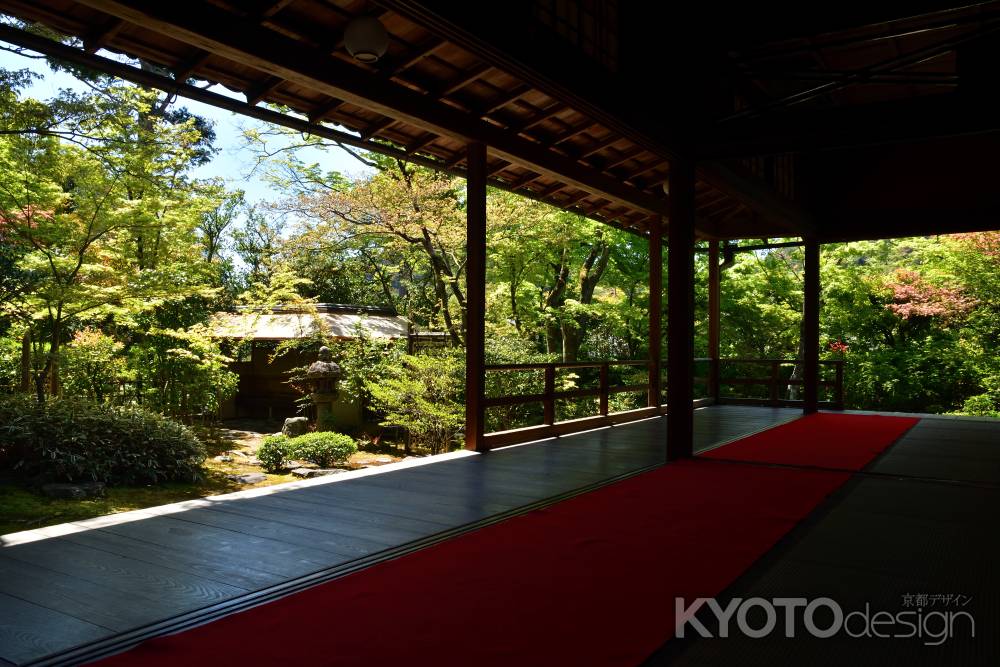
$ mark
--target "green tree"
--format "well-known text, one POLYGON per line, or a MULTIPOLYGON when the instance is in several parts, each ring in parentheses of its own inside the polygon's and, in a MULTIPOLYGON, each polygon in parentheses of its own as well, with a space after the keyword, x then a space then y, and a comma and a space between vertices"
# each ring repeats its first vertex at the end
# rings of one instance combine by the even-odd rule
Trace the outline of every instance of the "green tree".
POLYGON ((464 363, 462 357, 453 353, 443 354, 407 355, 388 377, 369 388, 375 403, 385 415, 382 425, 403 428, 408 432, 408 445, 417 444, 429 448, 432 454, 447 451, 457 445, 464 419, 461 394, 464 383, 464 363))

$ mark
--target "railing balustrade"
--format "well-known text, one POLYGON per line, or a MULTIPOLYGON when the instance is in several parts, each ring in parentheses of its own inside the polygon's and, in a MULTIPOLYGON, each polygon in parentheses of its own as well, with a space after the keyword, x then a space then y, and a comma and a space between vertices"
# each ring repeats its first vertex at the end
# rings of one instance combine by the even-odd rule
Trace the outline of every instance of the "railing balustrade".
MULTIPOLYGON (((716 360, 701 358, 695 361, 718 365, 718 370, 710 371, 708 377, 696 377, 695 381, 707 384, 710 396, 720 403, 730 403, 778 406, 798 406, 802 404, 801 400, 787 397, 791 387, 800 387, 805 383, 801 377, 794 377, 794 367, 802 364, 802 360, 788 359, 763 359, 729 358, 716 360), (747 366, 763 369, 762 374, 734 375, 734 367, 747 366), (736 387, 763 387, 766 395, 746 396, 747 392, 737 392, 736 387), (717 383, 713 388, 713 378, 718 378, 717 383), (723 391, 724 386, 731 391, 723 391)), ((819 387, 831 389, 829 400, 820 401, 819 406, 840 410, 844 408, 844 363, 842 359, 820 360, 821 376, 818 382, 819 387), (822 377, 822 368, 833 368, 833 378, 822 377)))
MULTIPOLYGON (((664 414, 661 396, 656 405, 647 405, 646 395, 636 402, 644 407, 615 411, 611 409, 611 397, 623 393, 646 393, 649 389, 649 375, 652 365, 648 360, 624 360, 616 361, 552 362, 486 365, 487 391, 499 384, 489 379, 503 373, 527 373, 533 376, 520 382, 522 392, 507 391, 485 397, 484 405, 487 411, 503 409, 513 412, 520 406, 534 406, 507 418, 506 422, 532 420, 540 423, 509 425, 503 430, 495 428, 485 434, 487 446, 491 448, 606 426, 664 414), (580 399, 596 399, 596 406, 591 415, 560 419, 557 407, 559 401, 571 401, 580 399), (597 368, 596 386, 560 386, 559 371, 583 371, 597 368), (625 376, 630 368, 646 370, 645 377, 640 384, 625 376)), ((803 379, 794 376, 794 368, 802 360, 786 359, 700 359, 694 361, 709 364, 708 376, 695 378, 696 383, 705 384, 707 397, 698 401, 779 406, 799 406, 803 401, 788 396, 789 388, 803 386, 803 379), (763 368, 765 373, 736 375, 734 369, 743 366, 763 368), (753 387, 764 388, 763 392, 752 392, 753 387)), ((819 378, 820 388, 830 390, 830 400, 820 402, 821 406, 843 410, 843 360, 820 360, 821 368, 833 368, 833 377, 819 378)))

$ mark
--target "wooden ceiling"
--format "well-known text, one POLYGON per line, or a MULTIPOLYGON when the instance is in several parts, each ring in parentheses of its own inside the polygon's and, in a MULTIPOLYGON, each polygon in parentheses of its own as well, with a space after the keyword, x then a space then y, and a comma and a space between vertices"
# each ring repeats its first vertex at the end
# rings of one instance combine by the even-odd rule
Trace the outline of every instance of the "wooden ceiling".
MULTIPOLYGON (((993 69, 974 65, 993 62, 990 37, 1000 35, 1000 2, 991 2, 896 19, 849 23, 835 30, 778 33, 775 22, 762 15, 741 31, 736 22, 674 22, 676 49, 704 48, 689 63, 671 59, 671 67, 689 67, 691 79, 726 89, 730 102, 710 108, 691 90, 690 105, 702 122, 691 125, 689 147, 666 146, 655 128, 631 125, 602 96, 619 94, 605 89, 568 88, 560 75, 512 55, 518 46, 505 31, 506 47, 478 37, 476 27, 448 22, 423 3, 404 0, 193 0, 0 0, 0 12, 74 38, 61 44, 16 27, 0 26, 0 39, 263 120, 463 176, 468 143, 488 145, 490 184, 640 234, 664 223, 667 207, 666 183, 672 159, 699 159, 696 198, 698 234, 708 239, 824 234, 823 226, 802 207, 799 159, 802 153, 921 132, 946 115, 964 130, 971 122, 995 130, 995 115, 969 114, 970 106, 952 106, 958 85, 978 80, 992 91, 993 69), (388 51, 374 66, 358 62, 345 51, 342 34, 350 21, 361 15, 378 17, 390 35, 388 51), (104 54, 111 52, 154 65, 142 68, 104 54), (219 84, 237 95, 212 92, 206 84, 219 84), (917 114, 905 113, 916 102, 931 104, 917 114)), ((657 91, 646 74, 630 104, 650 106, 657 91)), ((625 76, 640 64, 622 60, 625 76)), ((661 66, 642 52, 643 67, 661 66)), ((647 6, 649 12, 674 10, 647 6)))
MULTIPOLYGON (((264 2, 145 2, 106 0, 2 0, 0 10, 24 21, 38 22, 62 34, 80 38, 81 50, 91 55, 102 49, 159 65, 176 83, 210 82, 244 95, 249 108, 264 103, 283 106, 314 124, 345 130, 365 142, 393 147, 395 154, 461 174, 469 140, 483 141, 490 148, 488 169, 492 184, 622 228, 644 233, 654 220, 658 225, 667 209, 663 187, 669 167, 669 156, 636 140, 628 131, 611 125, 521 79, 405 17, 364 0, 283 0, 264 2), (373 66, 355 60, 345 50, 342 37, 347 23, 359 15, 376 15, 390 33, 388 52, 373 66)), ((705 200, 715 203, 723 195, 705 183, 698 188, 705 200)))

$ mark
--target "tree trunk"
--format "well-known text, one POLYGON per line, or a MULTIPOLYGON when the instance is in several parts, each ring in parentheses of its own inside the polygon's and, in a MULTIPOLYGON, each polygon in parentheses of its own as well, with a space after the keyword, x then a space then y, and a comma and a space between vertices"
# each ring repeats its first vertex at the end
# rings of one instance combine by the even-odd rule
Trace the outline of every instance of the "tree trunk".
MULTIPOLYGON (((805 319, 803 316, 800 326, 800 334, 796 362, 789 380, 795 380, 802 381, 804 374, 804 360, 805 350, 804 345, 805 323, 805 319)), ((786 388, 788 400, 800 400, 802 392, 802 385, 798 384, 789 384, 786 388)))
POLYGON ((515 268, 511 266, 510 271, 509 294, 512 317, 516 332, 521 333, 521 324, 516 296, 517 294, 518 281, 515 268))
MULTIPOLYGON (((588 305, 592 303, 595 289, 607 267, 610 256, 610 245, 599 235, 597 240, 580 269, 578 276, 581 304, 588 305)), ((562 354, 564 362, 570 363, 578 360, 580 344, 584 330, 589 324, 591 318, 584 315, 576 318, 573 322, 564 323, 561 327, 562 341, 562 354)))
MULTIPOLYGON (((551 266, 555 271, 555 281, 553 287, 546 296, 543 305, 543 311, 550 311, 561 307, 564 301, 569 272, 569 268, 567 260, 567 250, 565 247, 561 254, 560 263, 551 266)), ((546 340, 546 351, 549 355, 560 353, 562 349, 561 341, 562 337, 559 324, 551 319, 551 313, 545 326, 546 340)))
POLYGON ((32 346, 31 331, 29 327, 25 332, 22 338, 22 342, 20 366, 20 390, 24 393, 30 393, 32 389, 31 374, 31 356, 32 346))

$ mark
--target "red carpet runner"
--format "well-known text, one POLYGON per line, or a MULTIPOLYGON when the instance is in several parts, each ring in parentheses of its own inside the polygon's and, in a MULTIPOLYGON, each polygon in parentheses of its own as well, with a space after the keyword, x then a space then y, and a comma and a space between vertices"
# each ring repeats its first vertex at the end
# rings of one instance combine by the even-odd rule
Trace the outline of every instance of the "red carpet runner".
MULTIPOLYGON (((677 462, 584 495, 464 535, 291 596, 173 636, 157 638, 100 663, 107 666, 288 665, 503 665, 638 665, 674 634, 674 598, 714 597, 738 577, 827 496, 851 477, 847 472, 777 468, 693 460, 677 462)), ((912 422, 893 418, 815 415, 723 447, 715 455, 857 469, 898 437, 912 422)))
POLYGON ((871 415, 815 413, 785 424, 739 440, 700 455, 705 458, 859 471, 920 420, 915 418, 871 415))

